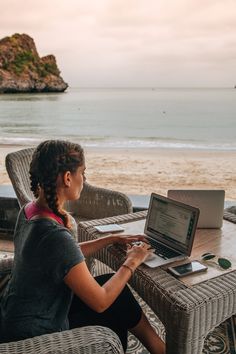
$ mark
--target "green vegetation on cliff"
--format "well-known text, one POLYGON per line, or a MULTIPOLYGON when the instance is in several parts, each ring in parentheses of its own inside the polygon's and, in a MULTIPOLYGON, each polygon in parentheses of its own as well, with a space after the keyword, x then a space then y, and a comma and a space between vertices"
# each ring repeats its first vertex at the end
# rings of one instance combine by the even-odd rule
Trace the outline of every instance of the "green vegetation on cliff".
POLYGON ((36 59, 32 52, 28 51, 22 51, 16 55, 14 60, 12 61, 7 61, 6 58, 3 64, 3 69, 9 71, 9 70, 13 70, 15 74, 19 75, 20 74, 26 69, 32 69, 32 64, 35 65, 36 61, 36 59))
POLYGON ((3 69, 9 71, 13 70, 13 71, 16 75, 20 75, 23 71, 32 70, 36 70, 40 77, 45 77, 49 74, 52 74, 57 76, 61 73, 60 72, 57 67, 56 63, 40 62, 39 61, 37 57, 30 51, 22 51, 16 55, 14 60, 10 61, 4 60, 2 66, 3 69))

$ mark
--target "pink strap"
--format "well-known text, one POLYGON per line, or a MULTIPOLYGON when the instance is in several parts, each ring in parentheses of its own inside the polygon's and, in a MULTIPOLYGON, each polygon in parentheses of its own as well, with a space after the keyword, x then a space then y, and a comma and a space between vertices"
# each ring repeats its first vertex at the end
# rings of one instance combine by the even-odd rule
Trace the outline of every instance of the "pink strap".
POLYGON ((56 220, 59 224, 64 225, 63 221, 61 218, 51 211, 45 208, 40 207, 35 203, 37 202, 33 201, 27 204, 24 209, 26 217, 29 220, 37 216, 46 217, 56 220))

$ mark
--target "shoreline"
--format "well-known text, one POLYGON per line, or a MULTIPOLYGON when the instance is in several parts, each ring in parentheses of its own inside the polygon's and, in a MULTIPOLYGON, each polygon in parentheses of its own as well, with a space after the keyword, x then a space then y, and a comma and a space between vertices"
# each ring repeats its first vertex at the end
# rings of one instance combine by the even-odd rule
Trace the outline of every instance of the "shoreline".
MULTIPOLYGON (((168 189, 226 189, 226 200, 236 200, 236 151, 212 150, 206 150, 159 148, 120 148, 88 147, 84 146, 87 168, 86 172, 88 182, 101 187, 120 191, 126 194, 147 195, 154 191, 160 194, 166 195, 168 189)), ((32 147, 32 145, 8 145, 0 144, 0 184, 11 184, 5 169, 5 157, 7 153, 19 150, 28 147, 32 147)))
MULTIPOLYGON (((205 147, 199 147, 199 148, 189 145, 179 147, 179 146, 128 146, 112 145, 103 145, 101 144, 97 146, 93 145, 87 145, 83 140, 66 138, 58 138, 59 140, 63 140, 70 141, 75 143, 79 143, 85 150, 98 150, 103 151, 101 150, 107 151, 108 149, 114 151, 118 150, 141 151, 159 151, 157 150, 164 151, 177 151, 175 152, 181 151, 185 152, 185 151, 209 153, 236 153, 236 147, 230 148, 205 147)), ((45 140, 50 140, 50 138, 46 138, 48 139, 43 139, 33 143, 32 142, 24 143, 4 143, 0 142, 0 149, 13 148, 15 147, 18 150, 37 146, 41 142, 45 140)), ((51 139, 56 139, 55 137, 51 139)))

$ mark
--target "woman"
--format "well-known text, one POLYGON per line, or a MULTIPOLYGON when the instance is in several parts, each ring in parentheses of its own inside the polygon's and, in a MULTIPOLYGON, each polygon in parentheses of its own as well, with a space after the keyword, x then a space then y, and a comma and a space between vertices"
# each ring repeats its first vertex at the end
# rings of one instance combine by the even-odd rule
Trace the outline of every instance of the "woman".
POLYGON ((14 237, 15 249, 14 265, 12 275, 1 302, 1 342, 13 341, 87 325, 100 325, 108 327, 117 333, 120 338, 125 352, 127 345, 127 331, 129 330, 138 337, 151 353, 163 354, 165 350, 163 343, 152 328, 126 284, 135 270, 146 258, 150 254, 149 245, 145 242, 133 246, 134 241, 146 241, 142 235, 110 235, 94 240, 77 244, 72 236, 75 225, 75 221, 63 208, 64 203, 69 200, 75 200, 79 198, 85 179, 85 162, 83 150, 80 145, 62 141, 52 140, 41 143, 34 152, 30 168, 31 189, 35 196, 35 201, 28 203, 19 213, 14 237), (112 243, 119 243, 128 246, 126 259, 124 263, 116 273, 93 278, 86 265, 85 258, 93 254, 100 249, 112 243))

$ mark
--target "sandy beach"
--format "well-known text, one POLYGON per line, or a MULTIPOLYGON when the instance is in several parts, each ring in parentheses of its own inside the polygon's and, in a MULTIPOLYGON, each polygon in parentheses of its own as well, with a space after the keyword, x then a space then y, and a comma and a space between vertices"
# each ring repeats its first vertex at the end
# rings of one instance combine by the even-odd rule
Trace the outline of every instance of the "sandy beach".
MULTIPOLYGON (((127 194, 133 194, 148 195, 153 191, 165 195, 168 189, 179 188, 218 189, 226 189, 226 200, 236 200, 236 152, 226 151, 217 151, 169 149, 127 149, 115 148, 111 149, 99 148, 85 148, 86 157, 87 174, 87 181, 92 184, 106 188, 121 191, 127 194)), ((0 148, 0 184, 10 184, 5 167, 5 157, 9 152, 18 150, 24 148, 21 146, 2 145, 0 148)))

